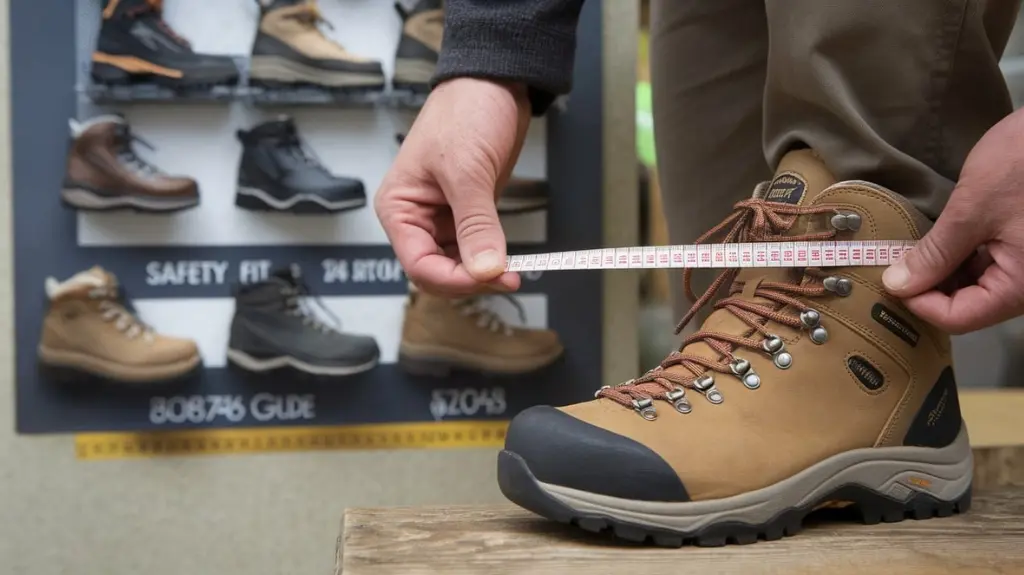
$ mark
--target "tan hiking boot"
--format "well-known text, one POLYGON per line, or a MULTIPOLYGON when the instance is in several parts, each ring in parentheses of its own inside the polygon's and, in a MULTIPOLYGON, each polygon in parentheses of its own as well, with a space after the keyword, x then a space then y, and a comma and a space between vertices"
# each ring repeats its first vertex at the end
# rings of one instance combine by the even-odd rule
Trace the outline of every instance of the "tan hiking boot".
POLYGON ((395 69, 393 83, 394 89, 404 89, 420 92, 429 91, 429 82, 435 73, 444 34, 444 16, 442 0, 418 0, 409 11, 399 2, 395 2, 395 8, 403 22, 402 33, 396 53, 395 69))
MULTIPOLYGON (((552 330, 515 327, 509 325, 487 306, 482 298, 450 300, 411 290, 406 309, 399 354, 399 365, 413 375, 448 376, 454 369, 502 375, 526 374, 539 370, 551 364, 561 356, 564 350, 556 333, 552 330)), ((524 318, 525 314, 516 299, 508 298, 524 318)))
POLYGON ((98 266, 77 274, 64 282, 49 277, 45 283, 50 306, 44 319, 38 353, 41 364, 62 376, 78 376, 85 374, 120 383, 152 383, 176 380, 190 374, 199 368, 201 360, 196 344, 191 340, 160 335, 138 320, 119 297, 118 284, 114 276, 98 266))
MULTIPOLYGON (((709 302, 717 286, 731 284, 730 296, 718 301, 705 324, 657 367, 636 380, 598 391, 595 400, 558 409, 546 406, 530 408, 513 419, 498 466, 500 489, 514 502, 544 516, 595 531, 611 528, 621 538, 677 546, 688 540, 704 546, 777 539, 797 532, 805 515, 819 506, 853 503, 867 523, 949 515, 969 508, 973 458, 959 409, 948 337, 912 315, 882 288, 882 266, 819 269, 726 269, 684 319, 709 302)), ((901 197, 874 184, 858 181, 836 182, 812 151, 800 150, 786 155, 773 182, 758 186, 752 199, 739 202, 733 215, 702 238, 718 237, 723 242, 918 239, 930 224, 901 197)))
POLYGON ((80 123, 74 120, 69 121, 72 141, 68 151, 65 177, 61 196, 64 203, 80 210, 99 210, 129 209, 146 212, 172 212, 196 207, 200 200, 197 182, 191 178, 167 175, 138 156, 134 148, 134 142, 153 148, 133 133, 124 118, 118 115, 103 115, 80 123))
POLYGON ((252 51, 250 75, 255 84, 267 86, 306 84, 330 88, 353 88, 370 89, 383 88, 385 81, 381 62, 350 53, 342 45, 325 35, 319 25, 331 26, 320 13, 315 0, 259 0, 261 11, 260 23, 252 51))

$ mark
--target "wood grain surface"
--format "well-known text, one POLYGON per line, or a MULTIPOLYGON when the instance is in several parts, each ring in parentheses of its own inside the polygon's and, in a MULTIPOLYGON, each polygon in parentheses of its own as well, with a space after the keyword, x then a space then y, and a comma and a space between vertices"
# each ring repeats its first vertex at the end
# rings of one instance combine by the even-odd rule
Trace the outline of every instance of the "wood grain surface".
POLYGON ((503 575, 520 574, 597 575, 614 574, 675 575, 698 574, 873 575, 1024 574, 1024 490, 1002 490, 975 495, 975 506, 969 514, 947 518, 865 526, 833 512, 808 518, 804 533, 778 541, 719 548, 684 547, 679 549, 663 549, 622 543, 538 518, 513 506, 352 509, 345 514, 338 573, 342 575, 503 575))

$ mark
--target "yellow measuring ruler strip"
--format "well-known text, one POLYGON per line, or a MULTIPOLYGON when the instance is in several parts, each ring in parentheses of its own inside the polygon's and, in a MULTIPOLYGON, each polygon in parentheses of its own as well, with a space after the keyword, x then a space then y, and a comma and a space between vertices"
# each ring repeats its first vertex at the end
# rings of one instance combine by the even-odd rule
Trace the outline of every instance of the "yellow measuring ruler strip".
POLYGON ((76 457, 81 460, 103 460, 176 456, 241 454, 325 450, 414 449, 431 449, 485 447, 502 447, 509 420, 461 420, 454 421, 347 425, 343 426, 241 428, 204 429, 171 431, 79 433, 75 435, 76 457))

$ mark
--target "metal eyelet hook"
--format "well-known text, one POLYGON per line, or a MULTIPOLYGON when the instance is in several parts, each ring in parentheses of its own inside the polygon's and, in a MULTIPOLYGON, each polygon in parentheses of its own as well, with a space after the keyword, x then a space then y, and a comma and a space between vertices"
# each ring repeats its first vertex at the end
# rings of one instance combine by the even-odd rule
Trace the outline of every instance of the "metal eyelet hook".
POLYGON ((800 320, 804 328, 808 330, 810 334, 810 338, 812 342, 819 345, 825 343, 828 339, 828 333, 826 329, 820 325, 820 313, 816 310, 808 309, 800 313, 800 320))
POLYGON ((837 211, 835 215, 830 219, 830 223, 835 230, 843 231, 847 230, 852 231, 857 231, 860 229, 862 220, 860 215, 854 212, 843 212, 837 211))
POLYGON ((668 400, 672 402, 674 407, 679 413, 686 414, 692 412, 692 406, 685 397, 685 389, 681 387, 678 387, 667 393, 668 400))
POLYGON ((762 344, 762 348, 773 357, 773 361, 777 368, 782 369, 787 369, 792 366, 793 359, 791 354, 785 351, 785 346, 784 342, 780 337, 772 335, 767 338, 762 344))
POLYGON ((730 365, 730 369, 734 375, 738 376, 745 387, 752 390, 759 388, 761 384, 760 376, 754 370, 748 360, 738 358, 734 358, 730 365))
POLYGON ((644 419, 650 421, 657 419, 657 414, 653 404, 653 400, 649 398, 644 398, 639 400, 635 399, 632 402, 635 411, 644 419))
POLYGON ((701 393, 713 404, 720 404, 724 401, 724 397, 720 391, 715 386, 714 377, 710 374, 705 374, 694 380, 693 385, 695 389, 701 393))
POLYGON ((840 296, 843 297, 849 296, 852 291, 853 283, 850 279, 837 276, 829 276, 823 279, 823 285, 826 290, 835 293, 840 296))

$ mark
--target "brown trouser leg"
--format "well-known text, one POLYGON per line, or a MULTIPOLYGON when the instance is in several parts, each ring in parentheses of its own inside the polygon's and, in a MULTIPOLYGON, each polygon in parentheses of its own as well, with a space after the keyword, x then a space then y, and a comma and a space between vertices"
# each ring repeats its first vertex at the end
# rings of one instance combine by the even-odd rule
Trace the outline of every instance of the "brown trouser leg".
MULTIPOLYGON (((661 181, 671 242, 688 243, 727 214, 733 202, 747 195, 789 149, 807 144, 816 150, 839 179, 868 179, 904 195, 928 216, 937 217, 950 193, 966 155, 987 129, 1011 111, 1011 102, 998 63, 1019 9, 1020 0, 715 0, 652 0, 652 75, 656 139, 661 181)), ((676 310, 684 309, 680 281, 674 281, 676 310)))

